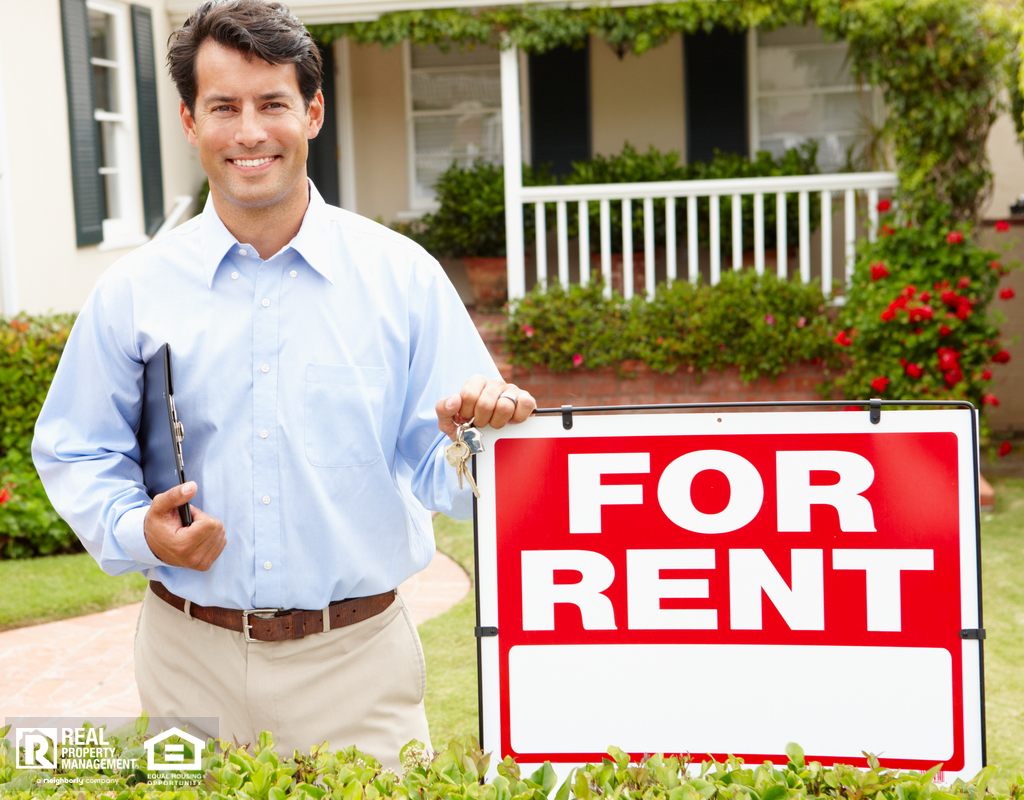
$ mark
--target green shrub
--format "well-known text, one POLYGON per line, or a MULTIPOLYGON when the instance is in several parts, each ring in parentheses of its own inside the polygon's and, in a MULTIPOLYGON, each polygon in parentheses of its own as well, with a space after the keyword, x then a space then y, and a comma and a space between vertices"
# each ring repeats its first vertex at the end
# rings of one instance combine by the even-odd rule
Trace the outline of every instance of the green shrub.
POLYGON ((725 273, 717 286, 692 285, 684 281, 658 285, 653 301, 636 298, 627 302, 617 294, 606 300, 601 285, 537 288, 528 296, 509 305, 506 336, 511 362, 522 367, 544 366, 558 373, 582 367, 621 366, 623 361, 641 360, 656 371, 670 373, 682 368, 700 375, 710 370, 738 367, 742 378, 749 381, 762 375, 777 376, 791 363, 816 360, 837 364, 838 346, 834 343, 824 298, 816 285, 806 285, 748 271, 725 273))
POLYGON ((134 771, 111 772, 110 779, 97 787, 93 771, 75 770, 68 776, 82 778, 81 784, 32 783, 47 773, 15 769, 11 743, 0 740, 0 792, 11 800, 26 800, 59 795, 85 800, 112 797, 124 800, 163 797, 221 800, 251 798, 317 800, 550 800, 613 798, 653 800, 696 800, 742 798, 789 800, 828 798, 835 800, 888 800, 932 797, 947 800, 976 800, 981 797, 1020 799, 1020 779, 1011 784, 1008 795, 995 794, 988 785, 997 769, 990 765, 968 783, 958 779, 946 787, 933 782, 941 764, 925 772, 899 772, 883 768, 875 756, 869 756, 867 769, 808 761, 798 744, 786 745, 787 763, 748 765, 733 756, 723 762, 651 754, 634 763, 624 751, 613 746, 599 764, 586 764, 559 778, 549 762, 525 776, 512 758, 506 757, 496 768, 497 776, 485 779, 491 760, 472 738, 451 742, 438 753, 429 756, 417 741, 403 747, 401 775, 381 767, 377 761, 352 747, 333 752, 322 750, 287 757, 274 752, 272 737, 264 732, 252 749, 222 742, 215 751, 210 740, 202 755, 203 779, 197 787, 164 793, 166 774, 156 774, 149 785, 142 735, 146 725, 136 725, 137 735, 107 734, 107 741, 124 747, 125 756, 141 759, 134 771))
POLYGON ((72 551, 78 547, 77 539, 49 504, 31 461, 31 444, 35 422, 51 382, 73 322, 73 315, 37 316, 20 315, 13 318, 0 318, 0 384, 3 388, 3 401, 0 405, 0 558, 13 558, 72 551))
MULTIPOLYGON (((414 238, 435 255, 495 257, 504 257, 506 236, 505 218, 504 174, 502 166, 479 160, 466 168, 455 163, 440 176, 434 187, 437 201, 440 205, 438 211, 424 216, 419 226, 414 229, 414 238)), ((544 168, 535 170, 528 165, 523 165, 523 180, 524 186, 547 185, 555 182, 544 168)), ((534 228, 533 214, 524 214, 524 225, 528 242, 534 228)))
POLYGON ((866 242, 859 248, 853 279, 840 320, 839 343, 844 346, 848 370, 835 383, 847 398, 860 399, 877 396, 897 399, 968 400, 981 409, 995 400, 989 392, 993 365, 1010 359, 999 340, 999 315, 988 312, 1001 277, 1008 269, 995 252, 979 247, 968 230, 931 220, 922 225, 899 225, 886 203, 881 205, 883 226, 875 244, 866 242))

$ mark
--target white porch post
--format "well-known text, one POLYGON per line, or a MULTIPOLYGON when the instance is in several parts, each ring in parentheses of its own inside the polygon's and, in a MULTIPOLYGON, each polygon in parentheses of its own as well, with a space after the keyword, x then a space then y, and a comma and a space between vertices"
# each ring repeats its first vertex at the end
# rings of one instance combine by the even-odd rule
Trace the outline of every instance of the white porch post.
POLYGON ((505 208, 508 296, 510 300, 524 297, 526 292, 525 283, 525 265, 524 232, 522 200, 522 152, 520 106, 519 65, 518 47, 504 41, 500 60, 505 208))

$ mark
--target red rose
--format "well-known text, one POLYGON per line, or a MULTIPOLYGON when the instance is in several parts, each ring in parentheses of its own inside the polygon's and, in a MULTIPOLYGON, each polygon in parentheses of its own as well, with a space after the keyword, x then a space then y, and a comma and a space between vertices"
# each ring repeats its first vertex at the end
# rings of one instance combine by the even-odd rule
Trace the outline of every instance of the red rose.
POLYGON ((878 376, 872 380, 870 384, 872 389, 879 393, 884 393, 887 386, 890 381, 886 376, 878 376))
POLYGON ((998 296, 1002 299, 1007 300, 1013 299, 1015 296, 1015 290, 1011 287, 1006 287, 1001 289, 998 296))
POLYGON ((944 324, 940 326, 940 337, 944 337, 951 333, 952 329, 944 324))
POLYGON ((529 338, 533 336, 535 332, 533 328, 528 325, 524 324, 520 327, 526 337, 529 338))
POLYGON ((871 278, 873 282, 888 276, 889 272, 883 262, 878 262, 871 265, 871 278))
POLYGON ((966 320, 970 315, 972 308, 970 301, 965 298, 961 298, 961 301, 956 310, 956 316, 962 320, 966 320))
POLYGON ((845 330, 841 330, 836 336, 834 340, 839 346, 846 347, 852 345, 852 340, 845 330))
POLYGON ((891 201, 888 199, 883 199, 878 202, 877 206, 877 210, 882 213, 888 212, 891 208, 891 201))
POLYGON ((907 285, 901 292, 901 294, 908 298, 912 298, 916 294, 917 290, 915 286, 911 285, 907 285))
POLYGON ((931 294, 927 291, 923 291, 919 297, 920 301, 925 303, 929 302, 931 298, 931 294))
POLYGON ((945 381, 949 386, 953 386, 959 382, 963 378, 962 372, 958 367, 944 372, 943 376, 945 381))
POLYGON ((1010 354, 1005 350, 999 350, 992 358, 993 363, 1008 363, 1011 359, 1010 354))
POLYGON ((957 286, 958 288, 963 289, 968 288, 971 282, 969 277, 964 276, 959 279, 957 286))
POLYGON ((11 495, 7 488, 5 487, 0 490, 0 504, 3 504, 7 502, 11 499, 11 495))
POLYGON ((998 452, 999 457, 1003 457, 1011 452, 1011 446, 1008 441, 1004 441, 1001 445, 998 452))
POLYGON ((1007 232, 1010 228, 1010 223, 1005 220, 1000 220, 995 222, 995 230, 998 232, 1007 232))
POLYGON ((991 369, 985 369, 981 375, 982 380, 987 381, 992 378, 992 373, 991 369))
POLYGON ((917 379, 924 373, 921 367, 915 363, 910 363, 906 365, 906 374, 912 378, 917 379))
POLYGON ((990 268, 995 271, 1001 271, 1002 267, 1001 263, 998 261, 992 261, 990 264, 990 268))
POLYGON ((884 223, 881 227, 881 234, 886 236, 890 236, 894 234, 895 230, 888 225, 884 223))
POLYGON ((1000 405, 998 398, 994 394, 988 393, 983 396, 982 401, 982 405, 992 405, 994 408, 1000 405))
POLYGON ((908 300, 906 296, 900 295, 894 300, 890 304, 890 308, 895 309, 899 309, 907 307, 908 300))
POLYGON ((896 316, 896 311, 891 307, 881 312, 880 317, 883 322, 887 322, 892 321, 896 316))
POLYGON ((959 361, 960 353, 954 349, 950 348, 939 347, 937 350, 939 366, 940 370, 947 370, 959 367, 959 361))
POLYGON ((577 353, 573 355, 572 360, 574 367, 580 367, 583 363, 583 358, 581 354, 577 353))
POLYGON ((963 235, 961 231, 956 230, 950 232, 947 236, 947 242, 951 244, 958 244, 962 243, 963 239, 963 235))

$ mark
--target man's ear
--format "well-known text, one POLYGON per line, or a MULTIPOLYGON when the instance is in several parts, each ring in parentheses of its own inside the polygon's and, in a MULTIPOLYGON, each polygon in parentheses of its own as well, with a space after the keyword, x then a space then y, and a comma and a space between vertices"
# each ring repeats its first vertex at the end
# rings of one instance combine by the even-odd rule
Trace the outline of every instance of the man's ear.
POLYGON ((308 114, 309 116, 309 124, 307 134, 307 139, 312 139, 316 137, 322 128, 325 115, 325 110, 324 97, 322 91, 318 90, 313 98, 310 102, 308 114))
POLYGON ((190 144, 194 146, 198 146, 198 141, 195 129, 195 121, 193 116, 188 110, 184 102, 180 101, 179 113, 183 130, 190 144))

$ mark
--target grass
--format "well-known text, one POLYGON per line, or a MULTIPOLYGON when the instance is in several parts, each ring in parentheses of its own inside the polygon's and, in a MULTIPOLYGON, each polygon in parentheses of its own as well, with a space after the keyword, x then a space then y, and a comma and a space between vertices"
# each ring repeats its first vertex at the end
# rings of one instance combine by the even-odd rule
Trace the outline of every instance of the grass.
POLYGON ((97 612, 141 601, 146 585, 146 579, 136 572, 126 577, 112 578, 101 571, 91 556, 85 553, 28 559, 0 561, 0 631, 97 612))
MULTIPOLYGON (((1024 769, 1024 578, 1024 478, 1005 478, 995 481, 997 504, 995 511, 983 517, 982 526, 985 656, 988 762, 1000 767, 999 784, 1004 786, 1024 769)), ((139 600, 146 582, 139 575, 113 579, 101 573, 87 553, 22 561, 0 561, 0 630, 98 611, 139 600)), ((434 748, 443 747, 450 739, 478 732, 474 595, 472 591, 447 613, 426 622, 419 628, 429 672, 426 704, 434 748)), ((473 576, 472 524, 438 516, 434 524, 438 549, 448 554, 473 576)))

